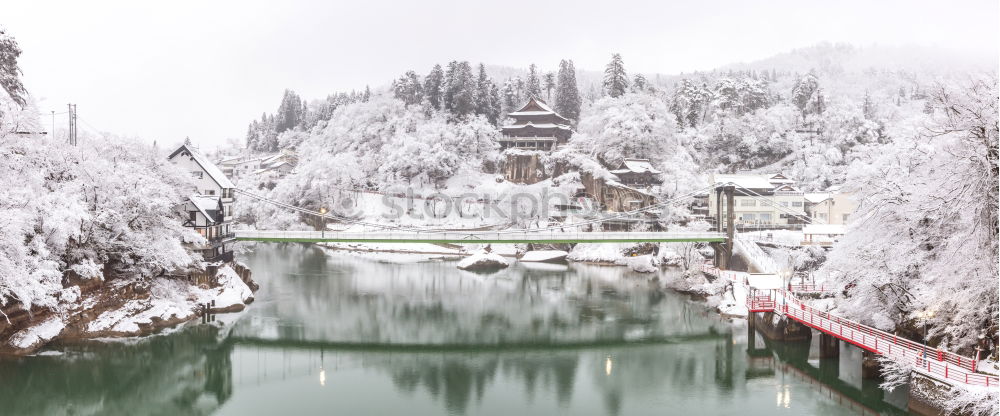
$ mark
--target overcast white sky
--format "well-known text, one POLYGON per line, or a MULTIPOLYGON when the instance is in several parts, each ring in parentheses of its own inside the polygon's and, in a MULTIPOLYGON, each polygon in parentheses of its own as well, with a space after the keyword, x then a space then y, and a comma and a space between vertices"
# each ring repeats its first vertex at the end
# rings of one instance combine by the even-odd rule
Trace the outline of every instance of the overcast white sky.
POLYGON ((556 2, 522 1, 487 2, 426 0, 418 1, 225 1, 119 2, 13 0, 1 6, 0 22, 24 49, 20 62, 28 89, 35 96, 43 113, 64 111, 68 102, 77 103, 82 129, 94 128, 169 144, 189 136, 204 147, 220 144, 230 137, 243 138, 249 121, 264 111, 274 112, 284 88, 291 88, 310 100, 333 92, 386 84, 409 68, 424 75, 432 65, 456 59, 523 67, 533 62, 552 70, 561 58, 573 59, 578 69, 602 69, 612 51, 622 53, 628 71, 671 73, 711 68, 733 62, 755 60, 822 41, 891 45, 916 44, 997 53, 1000 10, 997 1, 819 1, 797 0, 763 1, 619 1, 589 0, 556 2))

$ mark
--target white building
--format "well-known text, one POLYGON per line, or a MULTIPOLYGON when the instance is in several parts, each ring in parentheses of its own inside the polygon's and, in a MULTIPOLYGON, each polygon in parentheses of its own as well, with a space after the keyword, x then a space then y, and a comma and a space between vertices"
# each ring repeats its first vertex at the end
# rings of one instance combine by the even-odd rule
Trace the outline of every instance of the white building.
MULTIPOLYGON (((805 206, 804 193, 795 186, 795 181, 779 173, 774 174, 713 174, 710 179, 711 183, 720 186, 731 183, 736 185, 734 197, 735 225, 744 228, 795 228, 808 221, 805 206)), ((708 201, 709 218, 715 218, 717 209, 717 193, 710 190, 708 201)), ((722 206, 723 219, 727 217, 726 201, 723 197, 722 206)))
POLYGON ((234 199, 235 186, 223 172, 195 148, 189 145, 183 145, 169 155, 168 159, 191 174, 194 179, 194 188, 190 197, 183 203, 178 206, 178 213, 183 216, 185 226, 191 227, 209 240, 208 244, 198 248, 206 261, 232 261, 231 245, 234 240, 231 225, 233 217, 232 207, 234 199))

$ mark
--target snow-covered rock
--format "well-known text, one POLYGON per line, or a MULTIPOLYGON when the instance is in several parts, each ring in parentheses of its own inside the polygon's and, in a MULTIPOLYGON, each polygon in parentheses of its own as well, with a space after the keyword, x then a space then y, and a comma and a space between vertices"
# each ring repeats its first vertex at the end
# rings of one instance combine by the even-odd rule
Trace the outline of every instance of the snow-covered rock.
POLYGON ((625 257, 625 263, 631 270, 642 273, 653 273, 660 269, 657 267, 656 262, 652 255, 643 255, 641 256, 625 257))
POLYGON ((522 262, 561 262, 565 260, 568 254, 568 252, 561 250, 538 250, 527 252, 518 260, 522 262))
POLYGON ((458 263, 457 268, 464 270, 487 270, 500 269, 508 267, 509 263, 507 259, 496 253, 483 251, 479 251, 463 259, 458 263))
POLYGON ((37 348, 38 346, 46 343, 60 334, 65 327, 65 323, 58 316, 54 316, 31 327, 22 329, 11 336, 8 342, 13 347, 25 350, 37 348))

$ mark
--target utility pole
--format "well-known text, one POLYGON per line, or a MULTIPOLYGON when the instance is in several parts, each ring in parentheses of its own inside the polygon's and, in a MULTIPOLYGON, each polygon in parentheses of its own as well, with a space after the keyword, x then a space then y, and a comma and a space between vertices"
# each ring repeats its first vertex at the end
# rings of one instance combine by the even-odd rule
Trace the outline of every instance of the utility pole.
POLYGON ((77 119, 76 104, 68 104, 68 116, 69 122, 68 141, 70 145, 75 146, 77 145, 77 119))

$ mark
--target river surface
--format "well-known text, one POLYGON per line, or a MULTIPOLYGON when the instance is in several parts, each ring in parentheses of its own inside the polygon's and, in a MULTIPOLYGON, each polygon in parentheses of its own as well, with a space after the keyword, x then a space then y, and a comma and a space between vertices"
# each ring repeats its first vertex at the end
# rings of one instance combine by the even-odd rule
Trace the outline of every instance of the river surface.
MULTIPOLYGON (((851 350, 842 345, 841 358, 818 359, 815 342, 773 344, 748 331, 744 320, 724 320, 698 300, 661 288, 661 284, 624 268, 582 264, 561 265, 519 264, 489 275, 456 270, 455 262, 416 256, 333 252, 309 245, 261 245, 238 257, 252 268, 260 287, 256 301, 242 314, 217 315, 215 324, 192 323, 166 334, 124 341, 118 340, 56 346, 37 356, 0 359, 0 415, 390 415, 664 415, 669 414, 804 415, 905 414, 905 388, 885 393, 875 380, 860 380, 860 364, 850 362, 851 350)), ((672 271, 663 271, 658 279, 672 279, 672 271)))

